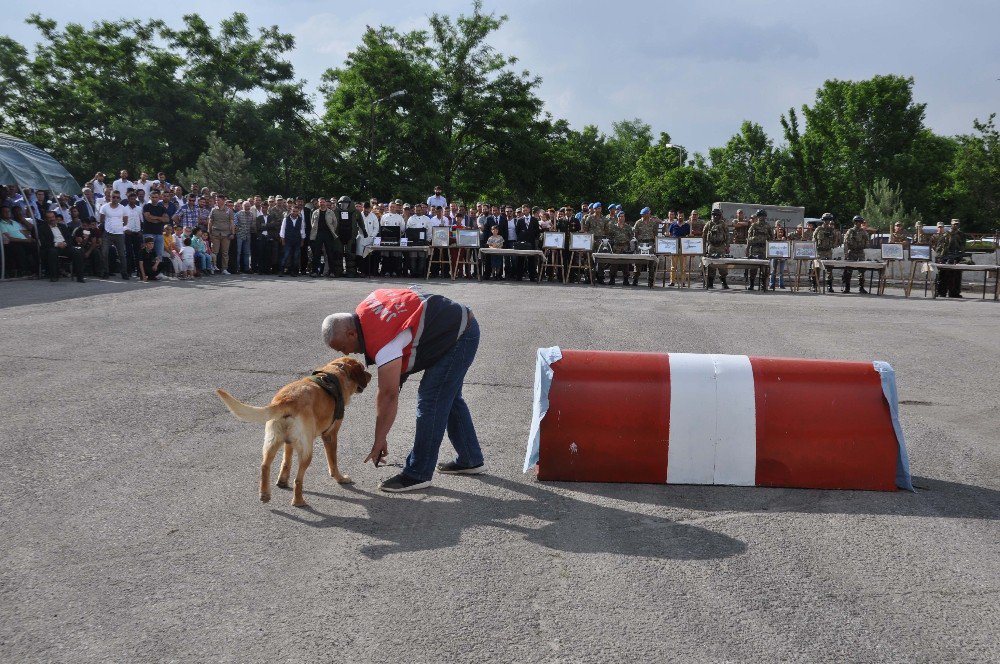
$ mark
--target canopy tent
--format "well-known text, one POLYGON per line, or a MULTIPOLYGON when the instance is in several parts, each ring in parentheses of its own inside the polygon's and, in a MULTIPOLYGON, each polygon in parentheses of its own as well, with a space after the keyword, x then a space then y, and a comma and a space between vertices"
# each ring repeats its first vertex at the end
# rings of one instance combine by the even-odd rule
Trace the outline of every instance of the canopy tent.
MULTIPOLYGON (((12 184, 22 188, 43 189, 54 195, 62 193, 75 194, 81 192, 81 187, 64 167, 46 152, 28 142, 0 132, 0 184, 12 184)), ((2 243, 0 243, 0 280, 6 279, 6 257, 2 243)))
POLYGON ((0 184, 14 184, 21 188, 44 189, 54 195, 59 193, 76 194, 80 193, 81 187, 67 170, 57 161, 43 150, 25 141, 0 132, 0 184))

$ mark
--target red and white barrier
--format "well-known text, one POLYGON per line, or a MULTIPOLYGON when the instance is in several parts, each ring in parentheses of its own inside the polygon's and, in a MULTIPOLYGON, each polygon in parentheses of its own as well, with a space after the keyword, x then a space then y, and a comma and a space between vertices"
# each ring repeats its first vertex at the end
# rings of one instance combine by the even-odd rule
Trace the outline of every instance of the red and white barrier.
POLYGON ((526 472, 537 464, 538 479, 562 481, 627 482, 885 490, 911 487, 905 445, 899 424, 893 371, 886 363, 828 361, 720 355, 626 353, 561 350, 540 349, 535 388, 535 409, 525 468, 526 472))

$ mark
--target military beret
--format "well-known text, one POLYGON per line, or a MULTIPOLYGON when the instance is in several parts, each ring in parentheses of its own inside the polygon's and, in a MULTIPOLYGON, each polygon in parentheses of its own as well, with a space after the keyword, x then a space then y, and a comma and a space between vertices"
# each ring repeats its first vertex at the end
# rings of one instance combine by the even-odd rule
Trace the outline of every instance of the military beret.
POLYGON ((652 210, 648 207, 643 207, 640 213, 640 214, 645 215, 645 214, 649 214, 651 211, 652 210))

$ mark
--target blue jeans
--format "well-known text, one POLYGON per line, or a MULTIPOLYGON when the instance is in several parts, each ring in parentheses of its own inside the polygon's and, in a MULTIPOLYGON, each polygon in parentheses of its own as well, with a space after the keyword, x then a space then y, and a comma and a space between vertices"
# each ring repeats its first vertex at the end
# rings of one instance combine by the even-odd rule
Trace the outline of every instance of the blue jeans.
POLYGON ((236 248, 236 261, 239 271, 247 274, 250 270, 251 244, 251 239, 249 236, 241 237, 237 236, 235 240, 236 248))
POLYGON ((779 283, 779 287, 784 288, 784 272, 786 261, 785 259, 771 259, 771 273, 769 286, 773 288, 775 284, 776 276, 779 283))
POLYGON ((299 269, 301 247, 301 243, 296 243, 286 242, 283 253, 282 270, 289 274, 299 274, 299 269))
POLYGON ((439 449, 446 431, 451 442, 457 453, 456 463, 464 467, 478 466, 484 462, 482 453, 468 406, 462 396, 462 388, 465 376, 475 357, 480 339, 480 330, 476 320, 472 319, 464 333, 450 350, 433 365, 425 370, 418 389, 416 430, 413 448, 408 457, 403 473, 409 477, 422 481, 431 480, 438 458, 439 449))

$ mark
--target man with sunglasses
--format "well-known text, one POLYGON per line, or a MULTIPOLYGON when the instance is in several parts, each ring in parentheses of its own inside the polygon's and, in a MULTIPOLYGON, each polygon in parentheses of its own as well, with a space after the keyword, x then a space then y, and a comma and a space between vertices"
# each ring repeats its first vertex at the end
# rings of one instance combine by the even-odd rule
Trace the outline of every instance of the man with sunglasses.
MULTIPOLYGON (((114 246, 117 254, 121 279, 129 280, 126 246, 124 231, 128 221, 128 212, 126 207, 121 204, 121 194, 114 190, 111 194, 111 201, 102 206, 99 214, 100 218, 100 224, 103 229, 103 237, 101 249, 102 258, 106 271, 110 265, 108 259, 110 247, 114 246)), ((106 278, 109 274, 105 272, 102 277, 106 278)))

